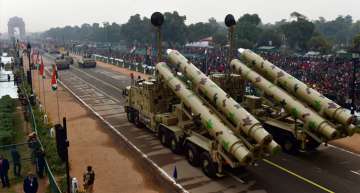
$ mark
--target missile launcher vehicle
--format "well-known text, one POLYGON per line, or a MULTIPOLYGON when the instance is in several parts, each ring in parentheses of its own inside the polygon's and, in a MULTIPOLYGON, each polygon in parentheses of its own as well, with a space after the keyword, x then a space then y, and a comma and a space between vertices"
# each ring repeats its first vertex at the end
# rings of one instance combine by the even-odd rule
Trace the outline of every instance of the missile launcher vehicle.
MULTIPOLYGON (((145 127, 152 131, 156 134, 163 145, 170 148, 175 153, 184 154, 191 165, 196 166, 200 166, 206 175, 213 178, 223 175, 225 167, 236 168, 247 166, 257 160, 270 155, 281 149, 272 139, 271 135, 267 133, 257 121, 248 113, 243 109, 244 119, 242 123, 242 129, 249 119, 255 122, 251 127, 244 129, 246 133, 231 122, 218 111, 216 106, 208 102, 178 77, 176 73, 174 74, 166 64, 161 62, 156 65, 157 75, 156 79, 144 80, 133 82, 132 85, 127 87, 123 94, 127 97, 125 109, 129 121, 134 123, 137 127, 145 127)), ((228 105, 237 105, 229 103, 228 105)))
MULTIPOLYGON (((314 100, 321 101, 316 103, 305 103, 308 99, 302 95, 300 96, 290 94, 288 89, 292 90, 287 81, 294 81, 295 78, 287 74, 287 78, 281 82, 289 87, 284 89, 280 81, 281 80, 272 82, 236 59, 232 60, 230 67, 233 73, 237 73, 237 76, 231 73, 225 74, 214 74, 209 76, 210 80, 201 72, 188 60, 177 51, 168 51, 169 62, 178 70, 191 82, 195 92, 196 92, 213 106, 220 110, 224 114, 226 119, 236 126, 234 132, 239 135, 239 129, 244 123, 238 122, 229 116, 229 107, 236 105, 244 108, 245 111, 236 114, 237 118, 241 117, 246 111, 250 112, 249 116, 254 116, 249 123, 261 124, 253 121, 258 119, 264 127, 271 135, 277 143, 281 145, 284 151, 290 153, 296 153, 300 151, 311 151, 315 149, 322 143, 326 143, 331 140, 351 136, 355 130, 354 119, 348 112, 313 89, 305 87, 306 85, 300 81, 293 83, 292 88, 299 90, 305 86, 304 92, 309 93, 319 93, 312 96, 314 100), (256 90, 262 94, 259 96, 249 95, 245 95, 245 85, 249 83, 258 89, 256 90), (318 104, 327 106, 336 110, 329 111, 327 116, 325 109, 320 110, 312 106, 318 104), (238 104, 231 100, 232 97, 238 104), (306 99, 300 100, 302 96, 306 99), (280 86, 275 84, 280 82, 280 86)), ((279 73, 269 72, 263 73, 266 75, 278 76, 287 72, 279 71, 279 73)), ((253 61, 261 60, 257 58, 248 63, 250 67, 257 65, 253 61)), ((251 135, 243 129, 241 134, 251 138, 251 135)), ((267 66, 270 70, 278 68, 271 64, 267 66)), ((262 69, 261 65, 262 60, 258 68, 262 69)), ((258 137, 257 142, 262 142, 258 137)))
POLYGON ((285 152, 292 153, 296 153, 299 151, 310 151, 315 149, 322 143, 352 135, 356 131, 355 118, 347 111, 337 104, 303 83, 268 61, 265 60, 258 55, 249 50, 239 49, 244 63, 237 59, 232 60, 230 66, 233 73, 237 73, 245 80, 251 83, 252 86, 256 87, 261 94, 260 96, 252 96, 244 95, 243 100, 244 107, 264 124, 264 127, 271 133, 274 138, 282 147, 285 152))
MULTIPOLYGON (((257 160, 274 154, 280 150, 280 146, 273 140, 271 135, 262 127, 261 123, 243 108, 232 98, 193 65, 190 65, 184 57, 180 58, 178 51, 168 50, 169 61, 176 64, 178 68, 172 71, 166 64, 162 62, 162 54, 159 50, 157 58, 159 62, 156 66, 156 79, 133 81, 123 92, 126 98, 125 112, 129 121, 140 127, 145 127, 154 132, 164 146, 168 147, 175 153, 185 155, 189 163, 194 166, 200 166, 205 174, 211 178, 215 178, 223 175, 226 168, 239 168, 248 166, 257 160), (180 66, 185 76, 181 76, 177 70, 180 66), (195 84, 188 84, 187 79, 195 84)), ((163 14, 156 12, 151 17, 152 25, 157 28, 158 48, 161 51, 161 38, 160 27, 164 20, 163 14)), ((230 91, 240 91, 239 82, 235 81, 241 76, 234 75, 226 88, 230 91)), ((221 81, 221 75, 218 77, 214 75, 214 80, 221 81)))

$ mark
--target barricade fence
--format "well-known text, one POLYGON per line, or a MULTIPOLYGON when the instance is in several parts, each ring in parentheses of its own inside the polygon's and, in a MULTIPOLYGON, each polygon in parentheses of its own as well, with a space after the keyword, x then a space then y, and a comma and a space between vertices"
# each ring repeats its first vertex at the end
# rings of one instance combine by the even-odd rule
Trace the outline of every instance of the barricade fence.
MULTIPOLYGON (((51 193, 62 193, 60 188, 52 171, 49 165, 47 160, 45 159, 45 172, 48 178, 49 186, 50 184, 50 189, 51 193)), ((32 105, 31 105, 29 97, 25 92, 22 93, 25 93, 27 102, 27 112, 30 118, 33 131, 36 133, 36 136, 40 136, 38 134, 38 128, 35 117, 32 105)), ((38 137, 37 143, 38 141, 38 147, 39 145, 41 149, 44 149, 43 145, 40 139, 38 137)))
POLYGON ((28 173, 33 171, 35 166, 35 160, 36 162, 34 155, 35 155, 32 148, 32 143, 18 143, 20 144, 16 144, 6 145, 0 146, 0 153, 3 157, 9 161, 9 166, 10 166, 8 174, 9 179, 11 184, 14 182, 20 182, 24 179, 22 178, 28 174, 28 173))
MULTIPOLYGON (((95 60, 98 61, 114 65, 124 68, 126 68, 133 71, 140 72, 145 74, 152 75, 155 73, 155 66, 143 64, 144 63, 135 63, 123 60, 123 59, 118 58, 114 58, 96 54, 93 54, 92 57, 94 57, 95 60)), ((81 55, 82 53, 83 52, 76 51, 72 52, 77 55, 81 55)))

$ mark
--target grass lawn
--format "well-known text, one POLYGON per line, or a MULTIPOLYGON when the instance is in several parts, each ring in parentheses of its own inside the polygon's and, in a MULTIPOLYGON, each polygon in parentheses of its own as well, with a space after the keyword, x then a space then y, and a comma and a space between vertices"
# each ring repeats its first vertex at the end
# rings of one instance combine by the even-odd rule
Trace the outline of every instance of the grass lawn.
MULTIPOLYGON (((13 193, 21 191, 22 187, 23 180, 27 173, 35 170, 34 166, 31 162, 31 152, 27 144, 25 144, 16 146, 18 151, 21 156, 22 161, 21 162, 21 177, 14 177, 12 158, 10 154, 10 148, 1 148, 0 153, 9 160, 10 164, 9 176, 10 182, 11 187, 6 189, 0 188, 0 193, 13 193)), ((24 119, 21 106, 18 102, 17 105, 15 114, 14 119, 14 131, 15 135, 14 139, 13 144, 17 144, 26 143, 27 139, 28 130, 27 129, 28 126, 24 119)))

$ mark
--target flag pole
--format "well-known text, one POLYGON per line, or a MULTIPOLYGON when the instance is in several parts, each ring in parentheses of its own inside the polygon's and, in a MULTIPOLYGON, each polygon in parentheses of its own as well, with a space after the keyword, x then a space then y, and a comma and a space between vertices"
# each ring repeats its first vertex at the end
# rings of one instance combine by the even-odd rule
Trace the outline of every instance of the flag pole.
POLYGON ((40 65, 38 68, 38 91, 39 89, 38 94, 39 100, 41 103, 41 93, 40 95, 41 91, 40 88, 41 90, 40 79, 40 75, 41 77, 40 72, 40 65))
MULTIPOLYGON (((46 98, 45 89, 45 85, 44 78, 42 79, 43 81, 42 80, 43 91, 43 95, 44 101, 43 99, 44 103, 44 111, 46 114, 46 98)), ((43 76, 46 77, 45 72, 43 76)))
POLYGON ((58 121, 60 125, 60 109, 58 95, 58 90, 54 91, 56 92, 57 106, 58 112, 58 121))
POLYGON ((58 91, 57 84, 58 74, 56 65, 54 63, 53 68, 53 70, 51 80, 51 86, 53 90, 53 91, 57 92, 55 93, 56 95, 57 104, 58 118, 58 122, 60 125, 60 109, 58 95, 57 89, 58 91))

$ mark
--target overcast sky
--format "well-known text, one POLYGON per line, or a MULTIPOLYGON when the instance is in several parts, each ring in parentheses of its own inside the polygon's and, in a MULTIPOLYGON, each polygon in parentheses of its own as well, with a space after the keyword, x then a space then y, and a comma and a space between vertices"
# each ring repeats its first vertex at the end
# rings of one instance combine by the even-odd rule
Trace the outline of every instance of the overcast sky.
POLYGON ((360 0, 245 0, 163 0, 0 0, 0 32, 7 31, 7 24, 9 17, 18 16, 23 18, 26 24, 26 31, 34 32, 47 30, 52 27, 71 25, 79 25, 83 23, 104 22, 104 21, 122 23, 126 22, 130 16, 139 13, 143 16, 150 17, 151 13, 155 11, 161 11, 161 12, 177 10, 181 15, 187 15, 187 24, 202 21, 207 21, 209 17, 215 17, 218 21, 222 20, 226 14, 231 13, 237 18, 245 13, 258 13, 264 23, 277 21, 284 18, 288 20, 290 12, 297 11, 305 15, 311 19, 316 19, 320 16, 324 16, 327 19, 333 19, 337 16, 351 14, 355 20, 360 20, 360 0))

